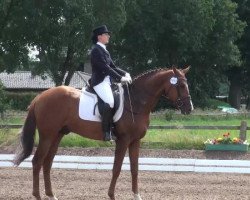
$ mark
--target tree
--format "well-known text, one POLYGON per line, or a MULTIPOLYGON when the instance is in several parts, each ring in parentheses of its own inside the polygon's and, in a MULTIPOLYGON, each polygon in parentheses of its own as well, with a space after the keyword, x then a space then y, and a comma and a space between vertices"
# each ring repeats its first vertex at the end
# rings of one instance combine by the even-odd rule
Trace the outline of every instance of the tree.
POLYGON ((72 1, 68 0, 57 0, 53 1, 46 1, 34 9, 31 9, 27 12, 28 24, 35 29, 30 36, 29 42, 30 41, 29 45, 37 48, 39 52, 38 56, 39 60, 34 66, 34 70, 38 73, 48 72, 58 86, 62 84, 68 85, 74 73, 81 63, 85 62, 88 56, 87 53, 91 46, 91 40, 90 40, 93 27, 105 23, 115 29, 121 27, 125 20, 123 17, 125 11, 123 7, 124 1, 119 1, 115 0, 109 1, 76 0, 72 1))
POLYGON ((243 76, 242 72, 242 68, 238 67, 232 67, 228 72, 228 78, 230 82, 229 94, 228 98, 229 104, 233 107, 237 109, 239 109, 241 104, 242 88, 243 81, 242 80, 243 76))
POLYGON ((95 20, 94 21, 95 26, 97 26, 101 24, 106 24, 110 30, 114 30, 113 34, 116 35, 116 34, 124 25, 126 21, 126 16, 125 3, 127 1, 123 0, 108 0, 110 1, 104 0, 99 0, 97 1, 93 1, 93 15, 95 20))
MULTIPOLYGON (((202 50, 197 56, 206 59, 201 61, 201 58, 197 64, 200 66, 197 70, 195 77, 196 79, 201 73, 206 75, 201 77, 203 84, 201 84, 199 95, 206 103, 206 98, 210 98, 215 96, 219 89, 220 82, 227 78, 227 72, 233 67, 240 67, 241 61, 240 52, 236 44, 236 42, 241 36, 245 27, 245 23, 241 21, 236 13, 237 4, 227 0, 221 1, 214 1, 213 13, 214 19, 214 23, 213 28, 206 40, 206 44, 204 46, 202 50)), ((240 87, 229 87, 232 89, 238 88, 240 87)), ((235 94, 234 92, 235 96, 240 96, 235 94)), ((196 85, 191 85, 194 87, 196 85)), ((236 92, 237 90, 233 90, 236 92)))
POLYGON ((213 21, 212 11, 213 7, 212 2, 208 3, 208 1, 195 1, 191 0, 185 1, 176 1, 164 0, 151 2, 140 0, 135 1, 130 1, 127 5, 128 19, 126 24, 121 33, 122 42, 120 44, 120 51, 125 53, 124 62, 129 62, 136 65, 140 63, 142 65, 146 68, 151 68, 158 65, 165 66, 171 66, 186 62, 191 57, 187 54, 192 50, 197 52, 202 47, 204 39, 206 39, 208 32, 212 29, 213 21), (131 50, 136 47, 136 52, 131 50))
POLYGON ((39 52, 37 56, 38 61, 34 62, 32 70, 37 74, 42 74, 47 72, 58 86, 63 84, 68 85, 75 71, 80 64, 86 60, 87 52, 89 45, 90 32, 94 18, 93 17, 92 10, 93 6, 91 0, 76 0, 72 1, 66 0, 56 0, 54 1, 45 1, 38 5, 34 2, 26 1, 24 6, 26 6, 26 23, 30 28, 30 33, 27 34, 28 45, 36 48, 39 52))
POLYGON ((24 22, 23 18, 24 10, 22 6, 22 1, 14 0, 2 0, 0 3, 0 72, 5 70, 8 72, 14 72, 17 68, 24 67, 28 65, 28 49, 26 45, 26 40, 24 32, 25 28, 24 26, 24 22))
MULTIPOLYGON (((28 47, 33 47, 38 50, 37 61, 32 63, 31 70, 37 74, 49 73, 57 85, 68 84, 74 72, 80 64, 85 62, 88 57, 87 53, 91 46, 90 38, 92 30, 96 25, 106 24, 113 32, 109 49, 114 57, 115 62, 135 74, 156 67, 165 67, 191 65, 192 72, 188 76, 191 91, 195 104, 204 106, 207 98, 215 97, 219 89, 219 83, 226 78, 225 71, 229 71, 235 67, 243 70, 243 74, 249 74, 249 33, 248 27, 239 44, 243 57, 243 63, 240 56, 240 52, 235 43, 242 35, 245 25, 239 18, 236 12, 237 4, 229 0, 182 0, 178 1, 166 0, 149 1, 141 0, 97 0, 77 0, 31 1, 4 0, 0 3, 1 7, 1 16, 0 23, 3 28, 0 32, 1 41, 0 56, 0 71, 6 69, 13 72, 19 63, 23 69, 27 64, 28 47)), ((239 14, 242 20, 249 21, 249 0, 235 0, 239 5, 239 14)), ((242 93, 247 92, 247 83, 242 93)), ((245 79, 245 83, 250 80, 245 79)))
POLYGON ((76 69, 85 62, 88 56, 88 51, 91 47, 91 36, 92 30, 96 25, 107 24, 109 28, 119 31, 126 21, 126 14, 124 4, 125 0, 112 0, 108 1, 100 0, 96 1, 90 0, 74 0, 32 1, 26 0, 22 1, 12 0, 4 0, 0 5, 2 10, 0 24, 4 29, 1 30, 0 67, 0 71, 6 70, 13 72, 18 68, 20 69, 25 68, 31 69, 34 74, 41 75, 45 73, 49 74, 54 81, 56 85, 68 85, 76 69), (37 50, 38 54, 35 60, 28 62, 28 56, 29 48, 33 48, 37 50))
POLYGON ((189 74, 190 85, 191 92, 196 105, 205 105, 207 98, 214 97, 219 89, 219 82, 225 78, 224 71, 231 66, 239 66, 241 61, 239 50, 235 44, 235 42, 242 34, 245 24, 239 20, 236 11, 237 5, 229 0, 200 0, 202 1, 190 0, 175 1, 167 0, 160 0, 152 2, 141 0, 131 1, 127 3, 128 20, 120 33, 120 42, 117 41, 118 57, 124 64, 130 67, 134 74, 157 66, 161 67, 174 65, 181 66, 191 64, 192 73, 189 74))
MULTIPOLYGON (((250 29, 250 1, 248 0, 235 0, 235 1, 238 5, 237 13, 239 14, 240 19, 246 23, 247 25, 244 32, 243 36, 238 41, 238 45, 241 52, 242 58, 243 61, 241 66, 241 70, 238 70, 238 74, 236 74, 238 76, 240 76, 241 83, 243 96, 246 98, 247 109, 249 109, 250 111, 250 84, 249 86, 250 78, 250 29)), ((236 75, 232 73, 231 72, 231 76, 236 75)))

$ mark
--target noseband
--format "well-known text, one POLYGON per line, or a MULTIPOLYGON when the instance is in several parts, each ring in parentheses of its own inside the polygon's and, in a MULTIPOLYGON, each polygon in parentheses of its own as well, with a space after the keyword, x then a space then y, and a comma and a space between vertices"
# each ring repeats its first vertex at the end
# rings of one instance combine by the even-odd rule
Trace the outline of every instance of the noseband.
POLYGON ((179 98, 177 99, 176 104, 177 108, 180 109, 185 105, 186 105, 186 102, 190 102, 191 101, 191 97, 189 94, 187 97, 179 98))
POLYGON ((190 102, 191 100, 191 96, 189 95, 186 97, 181 97, 180 90, 179 81, 182 80, 186 82, 187 82, 187 79, 185 78, 181 78, 177 77, 177 83, 175 84, 171 84, 171 85, 168 90, 166 94, 167 95, 161 95, 167 99, 169 99, 168 95, 170 90, 171 90, 172 87, 176 87, 178 95, 178 97, 176 101, 175 103, 174 101, 174 103, 178 109, 180 109, 187 103, 185 102, 190 102))

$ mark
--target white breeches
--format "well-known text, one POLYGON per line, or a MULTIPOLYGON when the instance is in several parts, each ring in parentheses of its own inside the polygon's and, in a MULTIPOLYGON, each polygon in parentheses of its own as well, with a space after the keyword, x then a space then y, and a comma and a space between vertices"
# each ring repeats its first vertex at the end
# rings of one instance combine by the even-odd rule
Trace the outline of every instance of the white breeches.
POLYGON ((95 90, 95 91, 104 102, 109 104, 112 109, 114 106, 114 99, 111 88, 110 84, 111 86, 110 77, 108 76, 106 76, 104 80, 102 82, 92 88, 95 90))

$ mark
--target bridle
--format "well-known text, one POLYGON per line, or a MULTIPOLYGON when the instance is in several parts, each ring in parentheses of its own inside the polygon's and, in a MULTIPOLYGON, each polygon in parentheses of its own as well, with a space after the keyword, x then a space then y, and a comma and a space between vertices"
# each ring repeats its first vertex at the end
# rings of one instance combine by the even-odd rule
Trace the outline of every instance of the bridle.
MULTIPOLYGON (((181 97, 180 88, 179 82, 182 80, 183 82, 184 80, 186 84, 187 83, 187 79, 186 78, 178 77, 175 76, 176 79, 177 77, 177 83, 173 85, 172 83, 168 89, 168 91, 164 94, 166 95, 162 94, 162 95, 165 99, 170 100, 168 96, 168 95, 170 91, 173 87, 177 87, 178 98, 177 99, 174 103, 178 109, 181 109, 191 101, 191 96, 189 95, 185 97, 181 97)), ((134 115, 136 115, 141 114, 141 113, 133 111, 132 109, 131 111, 131 105, 130 108, 127 108, 125 105, 124 108, 126 110, 134 115)), ((152 96, 154 96, 154 94, 147 93, 147 95, 152 96)), ((126 88, 129 93, 129 87, 126 88)))
POLYGON ((168 95, 170 91, 173 87, 176 87, 178 96, 177 100, 174 103, 178 109, 181 109, 185 104, 187 102, 191 101, 191 96, 189 95, 185 97, 181 97, 180 90, 180 86, 179 84, 180 80, 185 81, 185 83, 187 83, 187 79, 185 78, 180 77, 176 77, 177 79, 177 83, 175 84, 171 84, 168 90, 165 94, 165 95, 163 94, 162 96, 167 99, 169 100, 169 99, 168 95))

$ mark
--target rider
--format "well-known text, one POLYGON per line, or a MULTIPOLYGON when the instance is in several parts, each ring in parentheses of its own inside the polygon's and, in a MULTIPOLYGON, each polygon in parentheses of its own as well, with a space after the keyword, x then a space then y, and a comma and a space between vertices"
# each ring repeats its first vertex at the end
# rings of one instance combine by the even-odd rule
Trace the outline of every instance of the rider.
POLYGON ((132 81, 130 74, 119 68, 115 66, 114 62, 113 62, 109 53, 106 48, 106 44, 108 44, 111 32, 107 29, 106 25, 101 25, 103 26, 96 27, 93 31, 92 35, 92 39, 93 45, 91 53, 91 64, 92 68, 91 85, 100 98, 104 101, 104 108, 102 118, 102 127, 104 134, 104 141, 107 141, 115 139, 110 130, 110 126, 112 122, 112 118, 113 116, 112 112, 112 108, 114 108, 114 99, 111 88, 111 81, 112 79, 118 82, 131 83, 132 81))

